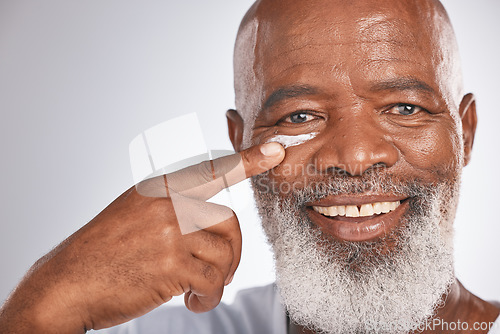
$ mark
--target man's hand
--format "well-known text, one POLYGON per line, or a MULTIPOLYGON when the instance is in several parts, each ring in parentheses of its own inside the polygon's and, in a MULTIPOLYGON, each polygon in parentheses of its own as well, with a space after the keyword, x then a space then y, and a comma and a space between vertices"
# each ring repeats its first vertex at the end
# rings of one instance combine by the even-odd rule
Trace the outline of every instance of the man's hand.
POLYGON ((239 263, 241 252, 241 234, 237 218, 229 208, 204 202, 223 189, 248 177, 262 173, 278 165, 284 158, 284 149, 276 142, 250 148, 234 155, 207 162, 164 176, 145 181, 125 192, 90 222, 58 246, 34 265, 1 309, 0 318, 0 333, 82 333, 86 330, 105 328, 125 322, 146 313, 168 301, 174 296, 185 294, 185 304, 193 312, 202 312, 210 310, 217 306, 222 296, 224 285, 229 284, 239 263))

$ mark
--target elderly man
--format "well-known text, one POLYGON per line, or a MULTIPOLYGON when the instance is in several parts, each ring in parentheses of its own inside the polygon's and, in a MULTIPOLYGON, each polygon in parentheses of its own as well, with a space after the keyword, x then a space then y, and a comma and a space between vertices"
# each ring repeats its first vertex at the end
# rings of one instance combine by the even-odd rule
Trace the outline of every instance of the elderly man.
POLYGON ((493 333, 492 325, 499 315, 499 307, 482 300, 466 290, 454 276, 452 249, 452 228, 457 202, 461 171, 470 158, 476 124, 475 100, 471 94, 463 95, 456 42, 446 12, 437 0, 311 0, 262 0, 255 3, 242 21, 235 49, 235 85, 237 110, 228 111, 229 136, 239 154, 189 168, 176 173, 149 180, 123 194, 98 216, 34 265, 3 307, 0 319, 1 333, 74 333, 118 325, 148 312, 183 292, 187 308, 194 312, 212 311, 198 315, 179 308, 164 308, 117 330, 129 333, 377 333, 493 333), (275 253, 278 297, 273 286, 245 291, 232 307, 218 306, 224 286, 230 283, 239 261, 242 240, 237 220, 227 209, 203 202, 208 197, 246 177, 251 177, 263 226, 275 253), (200 228, 193 233, 182 233, 181 215, 200 228))

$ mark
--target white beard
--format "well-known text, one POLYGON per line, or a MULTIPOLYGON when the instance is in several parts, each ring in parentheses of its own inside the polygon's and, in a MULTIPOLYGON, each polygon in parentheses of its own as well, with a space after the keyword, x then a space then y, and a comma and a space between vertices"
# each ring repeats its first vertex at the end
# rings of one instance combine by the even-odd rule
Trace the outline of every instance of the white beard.
POLYGON ((458 196, 459 180, 450 184, 422 185, 412 181, 404 183, 389 175, 376 176, 372 173, 362 179, 333 177, 317 189, 303 189, 286 194, 270 190, 267 173, 252 179, 257 204, 263 223, 263 227, 274 251, 277 283, 280 296, 292 320, 300 325, 320 333, 407 333, 425 323, 443 303, 443 298, 454 281, 452 227, 458 196), (374 190, 379 193, 403 194, 412 197, 402 225, 388 237, 373 242, 341 242, 331 238, 312 225, 304 211, 304 203, 322 198, 329 194, 361 193, 368 190, 374 190))

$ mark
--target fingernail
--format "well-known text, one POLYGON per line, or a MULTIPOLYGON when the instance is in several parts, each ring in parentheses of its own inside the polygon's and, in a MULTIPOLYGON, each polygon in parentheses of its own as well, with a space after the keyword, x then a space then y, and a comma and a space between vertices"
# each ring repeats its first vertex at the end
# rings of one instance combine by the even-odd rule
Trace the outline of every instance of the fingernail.
POLYGON ((269 143, 267 143, 261 146, 260 149, 261 153, 266 156, 274 156, 278 155, 281 151, 282 150, 282 146, 279 143, 273 142, 269 143))

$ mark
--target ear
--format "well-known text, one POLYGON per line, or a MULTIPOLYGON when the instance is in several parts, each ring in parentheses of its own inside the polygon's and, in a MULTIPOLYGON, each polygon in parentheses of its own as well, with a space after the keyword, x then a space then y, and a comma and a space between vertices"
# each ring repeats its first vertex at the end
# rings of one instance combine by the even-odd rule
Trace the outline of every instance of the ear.
POLYGON ((230 109, 226 113, 227 120, 228 126, 228 133, 234 149, 237 153, 241 151, 243 136, 244 123, 242 118, 236 110, 230 109))
POLYGON ((476 105, 475 98, 473 94, 469 93, 470 94, 465 95, 460 105, 459 113, 461 118, 463 131, 464 151, 464 167, 470 162, 472 149, 474 140, 477 123, 476 105))

